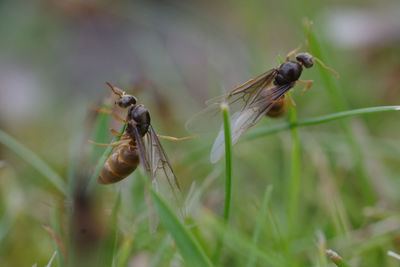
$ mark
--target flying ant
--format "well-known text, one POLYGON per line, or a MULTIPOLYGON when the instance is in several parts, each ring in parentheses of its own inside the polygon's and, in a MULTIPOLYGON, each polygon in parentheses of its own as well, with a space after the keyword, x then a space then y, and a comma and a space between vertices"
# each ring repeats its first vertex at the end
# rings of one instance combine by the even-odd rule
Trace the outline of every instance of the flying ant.
MULTIPOLYGON (((221 103, 225 103, 229 105, 231 112, 231 126, 232 144, 237 143, 240 137, 249 129, 253 126, 265 115, 269 112, 273 115, 272 109, 277 109, 277 116, 284 112, 286 103, 282 103, 287 95, 291 103, 295 105, 293 100, 286 93, 298 83, 304 84, 305 86, 302 92, 304 92, 313 85, 313 81, 305 81, 299 80, 304 68, 311 68, 316 61, 324 68, 331 72, 338 77, 338 74, 332 69, 324 65, 322 61, 308 53, 297 53, 301 46, 300 46, 287 54, 285 62, 278 66, 269 70, 257 77, 246 82, 229 93, 220 97, 205 109, 193 117, 186 125, 188 129, 195 128, 199 121, 206 118, 210 121, 210 116, 216 116, 219 112, 221 103), (295 56, 296 61, 290 60, 291 56, 295 56)), ((223 128, 222 127, 213 145, 210 157, 212 163, 216 162, 224 155, 225 149, 223 128)), ((310 26, 306 41, 307 52, 309 49, 308 42, 312 24, 310 26)))

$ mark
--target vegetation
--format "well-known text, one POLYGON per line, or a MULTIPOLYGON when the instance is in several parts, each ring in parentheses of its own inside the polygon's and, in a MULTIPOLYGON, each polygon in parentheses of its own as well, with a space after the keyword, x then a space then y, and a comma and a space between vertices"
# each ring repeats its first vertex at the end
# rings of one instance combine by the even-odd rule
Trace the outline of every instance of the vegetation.
MULTIPOLYGON (((400 95, 395 88, 400 82, 397 74, 399 66, 392 56, 399 52, 396 46, 367 46, 357 49, 344 49, 324 36, 325 4, 311 1, 301 4, 294 0, 266 6, 257 0, 245 4, 229 0, 230 12, 223 6, 212 6, 208 3, 193 5, 172 2, 158 5, 121 3, 114 5, 73 3, 69 6, 49 2, 40 7, 30 3, 22 6, 7 0, 0 10, 2 23, 9 22, 10 28, 1 30, 2 36, 13 31, 17 45, 3 41, 0 51, 14 51, 9 61, 18 66, 19 59, 30 64, 43 61, 32 75, 40 81, 39 97, 33 97, 19 107, 23 112, 9 109, 1 114, 0 147, 0 266, 7 266, 129 266, 398 266, 400 220, 399 205, 400 142, 399 137, 400 95), (318 65, 304 71, 302 78, 314 80, 314 85, 302 96, 299 84, 290 92, 297 105, 279 118, 265 118, 244 135, 237 145, 230 147, 229 109, 222 107, 227 155, 215 165, 209 163, 209 154, 215 135, 202 135, 197 139, 178 142, 161 141, 185 194, 186 217, 184 221, 161 193, 155 190, 139 168, 121 182, 108 186, 97 184, 96 179, 113 147, 93 147, 87 140, 103 143, 116 142, 120 136, 110 137, 109 128, 124 130, 125 126, 114 121, 112 116, 95 112, 88 107, 109 97, 105 79, 135 95, 149 110, 156 133, 174 136, 190 135, 183 127, 186 120, 201 109, 203 100, 217 96, 222 83, 228 89, 279 64, 276 59, 306 39, 304 16, 313 19, 315 26, 310 36, 310 52, 341 74, 339 79, 318 65), (16 23, 16 19, 8 15, 22 10, 27 17, 16 23), (161 220, 153 232, 148 220, 161 220), (68 66, 71 58, 75 68, 68 66)), ((0 99, 6 97, 17 106, 24 84, 14 90, 1 83, 0 99)), ((25 69, 8 65, 19 81, 26 81, 25 69)))

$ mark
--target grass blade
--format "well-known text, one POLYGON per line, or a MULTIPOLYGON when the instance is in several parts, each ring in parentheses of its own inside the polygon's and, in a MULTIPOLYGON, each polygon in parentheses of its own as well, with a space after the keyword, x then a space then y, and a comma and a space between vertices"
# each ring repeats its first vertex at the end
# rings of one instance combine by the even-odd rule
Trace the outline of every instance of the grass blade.
MULTIPOLYGON (((291 168, 289 188, 289 192, 288 215, 288 219, 290 226, 289 233, 290 237, 293 233, 293 232, 298 220, 296 220, 298 207, 297 205, 298 201, 300 178, 300 146, 298 132, 296 127, 291 127, 292 135, 292 145, 291 164, 291 168)), ((290 107, 290 124, 296 124, 296 111, 294 107, 290 107)), ((291 97, 289 91, 289 97, 291 97)))
POLYGON ((150 188, 150 195, 153 202, 156 208, 161 221, 173 238, 176 244, 188 266, 197 266, 201 267, 206 266, 212 266, 212 263, 203 250, 196 239, 194 237, 185 227, 167 205, 157 194, 151 186, 150 188))
POLYGON ((224 209, 224 213, 223 218, 226 225, 229 219, 231 199, 231 191, 232 169, 232 148, 231 133, 229 113, 229 108, 227 104, 223 103, 221 106, 223 117, 224 126, 225 146, 226 171, 225 198, 224 209))
MULTIPOLYGON (((224 208, 223 221, 226 226, 229 220, 230 209, 231 199, 231 189, 232 167, 232 148, 231 133, 229 111, 229 106, 225 103, 221 103, 221 107, 223 119, 224 130, 225 148, 225 164, 226 168, 225 187, 225 195, 224 208)), ((218 241, 213 259, 215 264, 217 263, 222 249, 223 237, 218 241)))
POLYGON ((213 229, 220 238, 224 237, 227 241, 226 243, 226 247, 236 251, 234 252, 243 255, 253 254, 261 263, 262 261, 262 266, 289 266, 287 259, 274 251, 270 249, 266 249, 265 247, 259 247, 250 240, 246 236, 222 222, 216 219, 213 215, 205 214, 204 218, 207 228, 213 229))
MULTIPOLYGON (((57 258, 58 266, 63 267, 66 265, 67 259, 67 252, 64 243, 62 242, 59 243, 57 239, 55 239, 57 247, 57 258)), ((59 217, 57 210, 57 206, 54 205, 51 210, 50 219, 51 217, 51 228, 53 229, 57 236, 61 237, 61 231, 59 217)))
POLYGON ((241 139, 244 140, 249 140, 259 138, 268 135, 276 133, 296 127, 310 126, 325 123, 332 121, 361 115, 365 115, 375 113, 391 111, 400 111, 400 106, 381 106, 379 107, 372 107, 350 110, 316 117, 298 121, 296 122, 283 123, 272 127, 265 127, 253 130, 252 130, 241 139))
POLYGON ((6 133, 0 129, 0 141, 4 146, 13 151, 39 172, 52 184, 62 193, 67 196, 67 189, 66 184, 62 178, 46 163, 37 155, 14 138, 6 133))
POLYGON ((113 206, 111 215, 110 220, 108 224, 108 229, 109 229, 104 242, 103 253, 103 258, 101 264, 103 266, 114 266, 113 263, 116 253, 117 249, 118 227, 118 217, 120 206, 121 200, 121 196, 119 192, 113 206))
MULTIPOLYGON (((272 185, 268 186, 264 194, 264 196, 259 216, 258 216, 254 232, 253 233, 252 243, 256 246, 260 237, 261 232, 263 225, 264 225, 267 218, 268 206, 272 191, 272 185)), ((251 251, 247 264, 247 267, 251 267, 255 265, 256 261, 256 256, 254 252, 255 251, 251 251)))
MULTIPOLYGON (((363 201, 368 205, 373 205, 377 200, 376 192, 371 184, 369 175, 367 173, 361 146, 359 143, 350 123, 347 121, 341 121, 341 125, 352 153, 352 157, 354 160, 355 170, 359 177, 363 201)), ((322 68, 318 68, 321 77, 326 89, 329 94, 331 102, 336 110, 339 111, 348 109, 348 105, 346 99, 343 94, 343 90, 340 90, 332 75, 329 72, 322 68)), ((314 31, 309 33, 309 44, 313 55, 325 62, 325 58, 323 54, 323 48, 320 44, 314 31)))

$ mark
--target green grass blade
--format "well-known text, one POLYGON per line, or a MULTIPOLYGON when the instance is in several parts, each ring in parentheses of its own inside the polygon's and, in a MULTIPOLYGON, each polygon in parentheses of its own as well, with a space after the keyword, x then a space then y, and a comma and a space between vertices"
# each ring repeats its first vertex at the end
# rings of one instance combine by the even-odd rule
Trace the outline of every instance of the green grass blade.
MULTIPOLYGON (((110 133, 109 135, 110 121, 110 115, 108 114, 103 113, 99 113, 96 119, 96 121, 94 127, 92 139, 94 142, 101 143, 106 143, 109 141, 110 133)), ((91 158, 93 163, 95 163, 101 156, 106 148, 107 147, 99 146, 95 146, 95 145, 91 147, 91 158)), ((104 106, 103 107, 103 108, 108 109, 110 109, 110 107, 104 106)))
POLYGON ((111 215, 110 220, 108 224, 108 229, 109 229, 105 240, 103 250, 103 255, 102 259, 101 266, 113 266, 113 263, 117 250, 118 224, 118 217, 120 206, 121 200, 121 196, 119 192, 113 206, 111 215))
MULTIPOLYGON (((229 112, 229 106, 222 102, 221 107, 223 119, 224 130, 225 148, 225 164, 226 168, 225 187, 225 194, 224 209, 223 220, 225 224, 228 224, 230 211, 231 199, 232 162, 232 149, 231 132, 229 112)), ((218 241, 213 259, 215 264, 218 262, 222 248, 223 242, 223 237, 218 241)))
MULTIPOLYGON (((57 206, 55 205, 54 205, 51 210, 50 219, 51 217, 51 227, 58 236, 61 237, 61 230, 58 212, 57 210, 57 206)), ((58 266, 62 267, 66 266, 67 259, 65 258, 64 258, 66 251, 62 251, 62 249, 59 244, 56 243, 58 242, 55 242, 56 246, 57 258, 58 266)), ((65 240, 63 240, 63 241, 65 245, 65 240)))
POLYGON ((224 221, 227 225, 229 219, 231 200, 231 191, 232 169, 232 151, 231 130, 230 125, 229 108, 227 104, 222 104, 221 106, 223 117, 224 126, 225 146, 226 171, 225 197, 224 210, 224 216, 223 214, 224 221))
POLYGON ((258 260, 262 262, 262 266, 288 266, 286 259, 276 252, 266 248, 257 246, 248 238, 241 233, 222 222, 218 220, 212 215, 205 215, 204 219, 208 228, 213 229, 220 237, 224 237, 226 240, 226 247, 236 251, 234 252, 246 256, 251 254, 255 255, 258 260))
MULTIPOLYGON (((254 232, 253 233, 252 241, 254 245, 257 245, 258 241, 260 238, 262 228, 266 222, 268 210, 268 204, 271 197, 272 190, 273 188, 271 184, 270 186, 268 186, 264 194, 264 196, 262 204, 260 210, 259 216, 258 216, 254 232)), ((249 254, 249 258, 247 263, 247 267, 252 267, 255 265, 256 261, 256 256, 253 250, 251 253, 249 254)))
MULTIPOLYGON (((289 235, 291 236, 297 223, 296 216, 297 218, 298 200, 300 180, 300 146, 298 132, 296 127, 291 127, 292 135, 292 142, 291 165, 291 169, 289 187, 288 219, 290 228, 289 231, 289 235)), ((294 107, 290 107, 290 124, 296 124, 296 111, 294 107)), ((291 97, 290 92, 289 93, 289 97, 291 97)))
MULTIPOLYGON (((88 189, 91 190, 92 190, 97 179, 105 163, 112 151, 114 147, 110 146, 108 147, 107 147, 102 155, 98 161, 95 169, 90 177, 88 189)), ((112 143, 119 141, 121 137, 117 135, 116 135, 111 142, 112 143)), ((123 125, 119 131, 120 134, 123 134, 125 130, 126 126, 126 124, 123 124, 123 125)))
MULTIPOLYGON (((377 196, 368 176, 366 169, 364 156, 362 152, 362 149, 352 128, 350 123, 346 121, 341 121, 341 126, 345 135, 351 151, 355 166, 355 170, 359 177, 359 184, 362 194, 362 200, 368 205, 372 205, 376 202, 377 196)), ((339 111, 348 109, 348 105, 346 99, 343 94, 343 90, 340 90, 339 86, 337 85, 340 80, 333 80, 335 79, 332 74, 325 69, 321 67, 318 69, 324 86, 329 94, 331 102, 336 110, 339 111)), ((326 63, 323 53, 323 48, 320 44, 315 33, 311 31, 309 35, 309 44, 313 55, 326 63)), ((306 24, 306 28, 308 28, 306 24)))
POLYGON ((133 247, 133 240, 132 236, 128 235, 123 241, 118 251, 117 256, 117 261, 115 265, 115 266, 119 267, 123 267, 128 266, 129 259, 132 253, 133 247))
POLYGON ((187 265, 188 266, 196 266, 200 267, 205 266, 212 266, 212 263, 203 250, 196 239, 194 237, 185 227, 163 200, 158 195, 153 188, 150 188, 150 195, 153 202, 155 206, 161 221, 173 238, 179 250, 187 265))
POLYGON ((23 159, 34 168, 38 171, 52 184, 62 193, 67 197, 67 189, 66 184, 62 178, 46 163, 37 155, 14 138, 6 133, 0 129, 0 142, 6 147, 12 151, 14 151, 17 155, 23 159))
POLYGON ((241 139, 243 140, 249 140, 258 138, 286 130, 296 127, 310 126, 325 123, 332 121, 361 115, 365 115, 375 113, 391 111, 400 111, 400 106, 381 106, 379 107, 372 107, 350 110, 312 118, 307 119, 298 121, 293 123, 283 123, 275 126, 269 127, 263 127, 258 129, 252 130, 241 139))

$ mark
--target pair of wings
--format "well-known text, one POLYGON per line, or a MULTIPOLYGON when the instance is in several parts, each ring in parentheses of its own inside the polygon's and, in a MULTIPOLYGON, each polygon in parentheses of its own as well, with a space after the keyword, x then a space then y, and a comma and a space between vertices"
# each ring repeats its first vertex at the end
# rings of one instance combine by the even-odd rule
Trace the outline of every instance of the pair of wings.
MULTIPOLYGON (((228 104, 230 108, 230 116, 232 144, 237 143, 240 137, 249 129, 253 126, 272 108, 273 104, 277 101, 290 89, 294 86, 294 83, 278 86, 272 84, 279 70, 274 68, 236 88, 230 93, 208 101, 208 107, 193 117, 186 125, 189 130, 193 130, 199 132, 196 128, 202 127, 200 121, 206 119, 207 125, 211 125, 213 117, 219 126, 221 125, 220 104, 224 102, 228 104)), ((223 127, 221 126, 212 148, 210 158, 211 163, 215 163, 225 154, 225 144, 223 127)))
MULTIPOLYGON (((140 135, 138 129, 134 127, 136 142, 139 152, 140 162, 148 177, 152 178, 152 185, 156 192, 162 196, 169 204, 171 208, 178 210, 181 217, 184 218, 184 202, 182 192, 178 181, 169 162, 166 154, 152 126, 150 124, 148 131, 143 138, 140 135)), ((149 211, 150 227, 154 231, 158 224, 158 217, 153 214, 152 207, 149 207, 149 211)))

